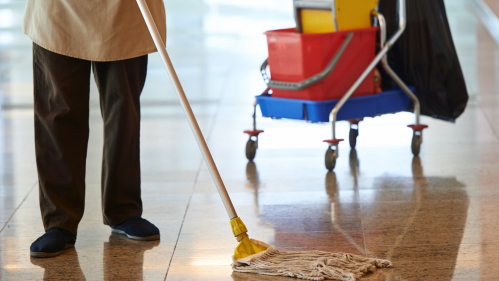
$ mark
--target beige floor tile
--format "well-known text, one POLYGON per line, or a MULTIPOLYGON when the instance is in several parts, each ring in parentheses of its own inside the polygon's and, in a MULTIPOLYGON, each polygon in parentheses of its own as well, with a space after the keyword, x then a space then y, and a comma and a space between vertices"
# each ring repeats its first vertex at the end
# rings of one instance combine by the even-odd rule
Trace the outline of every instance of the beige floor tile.
POLYGON ((467 223, 469 200, 446 200, 448 201, 422 202, 385 202, 365 204, 361 204, 362 214, 362 221, 364 230, 396 230, 421 229, 432 230, 443 228, 463 229, 467 223))
POLYGON ((191 194, 193 190, 194 186, 194 182, 141 182, 141 190, 142 194, 150 194, 154 195, 154 194, 158 195, 163 194, 167 195, 174 194, 191 194))
MULTIPOLYGON (((264 192, 256 194, 240 193, 236 193, 234 192, 230 194, 232 202, 236 206, 242 206, 253 205, 256 203, 259 205, 309 205, 314 203, 317 204, 327 204, 332 202, 343 203, 358 203, 358 194, 353 190, 337 191, 332 199, 325 191, 293 191, 282 193, 284 192, 264 192)), ((194 194, 192 197, 191 204, 196 205, 218 205, 222 203, 219 195, 214 193, 210 194, 203 193, 201 194, 194 194)))
POLYGON ((221 280, 233 280, 231 276, 232 270, 230 266, 178 266, 170 268, 166 280, 205 280, 210 281, 221 280))
POLYGON ((39 206, 33 206, 29 208, 27 208, 23 205, 13 213, 12 217, 9 222, 41 222, 41 214, 39 206))
POLYGON ((369 257, 374 257, 382 259, 387 259, 393 262, 404 261, 429 262, 446 261, 455 261, 458 257, 460 246, 455 244, 447 245, 430 245, 426 244, 420 245, 408 245, 400 244, 402 245, 384 246, 379 245, 371 246, 367 246, 366 250, 369 257))
POLYGON ((456 263, 455 261, 411 262, 399 261, 401 262, 394 262, 393 268, 384 269, 360 279, 361 280, 380 281, 397 280, 478 280, 492 280, 497 274, 495 269, 491 268, 484 270, 481 268, 479 262, 469 261, 464 264, 460 262, 456 263))
POLYGON ((215 249, 207 248, 188 249, 182 248, 177 248, 171 264, 172 267, 183 266, 230 266, 232 263, 232 259, 231 257, 234 253, 234 249, 233 244, 238 244, 234 241, 229 241, 235 243, 228 243, 226 247, 219 247, 215 249))
POLYGON ((0 211, 0 223, 4 223, 8 221, 14 213, 14 211, 17 209, 13 208, 1 208, 0 211))
POLYGON ((486 265, 491 265, 492 263, 486 261, 491 259, 495 259, 497 256, 497 252, 499 249, 499 244, 461 244, 458 260, 465 261, 473 260, 477 260, 481 261, 486 265))
POLYGON ((296 233, 275 233, 275 247, 280 248, 292 248, 297 247, 318 249, 316 248, 330 248, 342 245, 351 245, 355 247, 363 248, 364 245, 362 232, 318 232, 296 233))
POLYGON ((39 236, 45 232, 42 224, 41 220, 37 222, 8 222, 0 233, 0 237, 34 237, 39 236))
POLYGON ((289 279, 289 277, 281 277, 261 275, 258 275, 246 273, 233 272, 231 276, 233 278, 228 280, 239 281, 248 281, 252 280, 265 281, 285 281, 289 279))
POLYGON ((145 242, 133 241, 119 236, 111 235, 107 239, 78 241, 75 249, 68 249, 60 256, 49 259, 43 259, 29 258, 29 243, 21 256, 18 251, 1 251, 0 255, 4 256, 2 267, 8 269, 22 269, 22 273, 16 270, 6 273, 15 278, 22 276, 27 278, 38 279, 52 279, 101 280, 134 280, 141 279, 144 275, 153 276, 161 276, 166 272, 173 249, 173 247, 164 245, 162 241, 153 241, 145 242), (45 269, 40 271, 39 268, 45 269))
POLYGON ((466 243, 466 241, 481 241, 480 233, 474 233, 473 235, 467 234, 468 238, 463 242, 463 237, 465 230, 461 229, 443 229, 439 231, 416 230, 400 231, 378 231, 376 230, 364 232, 366 244, 367 247, 374 246, 384 246, 403 245, 407 246, 414 245, 448 245, 466 243))
POLYGON ((278 250, 283 251, 322 251, 336 253, 349 253, 362 256, 366 256, 366 251, 362 244, 358 244, 358 243, 352 240, 352 243, 348 244, 346 243, 344 244, 340 243, 336 245, 327 245, 300 247, 294 247, 294 245, 290 247, 279 247, 278 250))
MULTIPOLYGON (((30 269, 21 269, 16 268, 12 269, 2 269, 0 272, 1 275, 4 280, 27 280, 31 281, 38 280, 43 280, 44 276, 44 271, 42 268, 30 269)), ((80 279, 74 279, 77 280, 87 280, 82 278, 80 279)), ((72 277, 76 277, 73 274, 72 277)))

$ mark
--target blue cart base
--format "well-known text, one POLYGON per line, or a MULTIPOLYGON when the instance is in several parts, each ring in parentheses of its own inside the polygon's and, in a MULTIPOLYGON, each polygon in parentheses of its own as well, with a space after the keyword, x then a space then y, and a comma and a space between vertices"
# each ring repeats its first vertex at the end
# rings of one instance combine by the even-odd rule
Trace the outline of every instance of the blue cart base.
MULTIPOLYGON (((304 100, 280 98, 275 98, 268 94, 264 94, 256 97, 263 116, 278 119, 283 118, 287 119, 306 120, 312 122, 329 122, 331 111, 339 100, 317 101, 304 100)), ((409 109, 411 102, 410 98, 400 89, 387 91, 377 94, 366 96, 349 98, 337 114, 337 121, 368 117, 372 117, 383 114, 404 111, 409 109)))

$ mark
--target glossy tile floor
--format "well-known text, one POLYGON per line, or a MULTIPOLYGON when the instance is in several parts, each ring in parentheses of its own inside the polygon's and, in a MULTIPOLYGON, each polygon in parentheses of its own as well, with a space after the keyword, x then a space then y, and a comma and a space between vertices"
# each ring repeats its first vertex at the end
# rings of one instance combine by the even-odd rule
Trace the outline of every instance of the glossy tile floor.
MULTIPOLYGON (((168 16, 168 49, 238 212, 248 226, 250 236, 285 250, 317 249, 336 252, 341 251, 393 260, 394 268, 381 270, 362 280, 499 280, 499 125, 496 121, 499 116, 499 48, 464 0, 446 0, 451 26, 470 94, 470 102, 464 114, 453 124, 422 117, 428 125, 420 158, 413 158, 410 149, 411 131, 405 126, 413 122, 413 114, 402 113, 364 120, 361 124, 357 151, 350 151, 348 143, 342 143, 335 173, 326 173, 323 162, 325 147, 322 141, 330 136, 329 125, 258 118, 258 127, 264 130, 255 162, 248 163, 243 153, 247 138, 241 131, 250 128, 253 98, 265 88, 257 70, 266 56, 265 30, 293 26, 292 0, 170 0, 165 2, 168 16)), ((43 231, 38 206, 37 176, 34 157, 31 61, 31 42, 21 31, 21 22, 25 1, 0 0, 0 91, 1 95, 0 130, 0 280, 284 280, 288 279, 231 273, 231 253, 236 245, 222 204, 158 56, 151 55, 147 82, 142 98, 142 167, 144 216, 158 225, 162 234, 161 242, 136 242, 110 234, 110 229, 102 224, 99 191, 102 130, 96 87, 92 84, 91 109, 91 132, 88 155, 86 212, 80 226, 76 247, 53 259, 29 259, 29 246, 43 231)), ((348 125, 340 122, 338 134, 343 137, 348 136, 348 125)))

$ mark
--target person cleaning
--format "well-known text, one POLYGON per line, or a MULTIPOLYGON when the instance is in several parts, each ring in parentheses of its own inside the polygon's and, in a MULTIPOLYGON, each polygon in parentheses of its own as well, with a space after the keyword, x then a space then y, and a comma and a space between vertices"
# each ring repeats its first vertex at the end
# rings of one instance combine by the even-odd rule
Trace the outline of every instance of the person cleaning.
MULTIPOLYGON (((53 257, 61 254, 65 248, 73 247, 76 241, 78 225, 84 213, 85 197, 85 173, 89 126, 89 89, 91 70, 99 91, 101 112, 104 123, 104 141, 101 184, 103 221, 114 231, 136 240, 156 240, 160 238, 159 228, 142 218, 139 135, 140 131, 140 95, 146 80, 148 54, 157 51, 135 1, 111 0, 107 1, 95 0, 78 1, 70 0, 27 0, 22 31, 33 40, 33 63, 35 150, 39 184, 39 199, 43 224, 46 232, 30 246, 31 257, 53 257)), ((163 0, 147 0, 164 43, 166 38, 166 23, 163 0)))

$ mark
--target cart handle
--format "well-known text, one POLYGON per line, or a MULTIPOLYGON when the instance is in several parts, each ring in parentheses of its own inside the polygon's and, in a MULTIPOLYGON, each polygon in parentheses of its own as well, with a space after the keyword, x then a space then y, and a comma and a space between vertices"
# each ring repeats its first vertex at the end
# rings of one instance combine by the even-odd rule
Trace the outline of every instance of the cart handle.
POLYGON ((268 58, 264 61, 260 69, 264 82, 271 88, 286 90, 300 90, 308 87, 322 80, 328 76, 332 72, 354 35, 351 31, 346 37, 340 48, 324 70, 317 74, 307 79, 300 82, 288 82, 272 80, 269 77, 267 73, 266 68, 268 64, 268 58))

